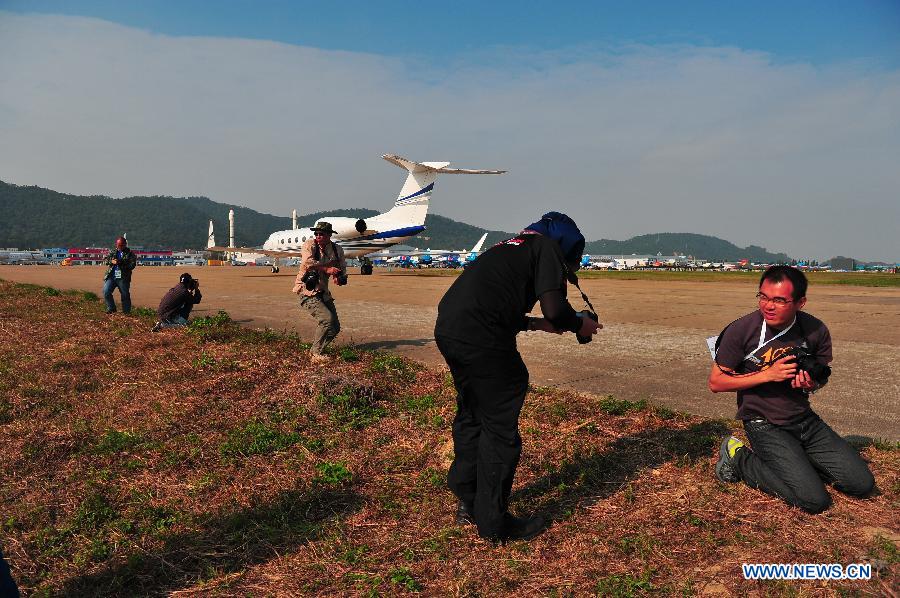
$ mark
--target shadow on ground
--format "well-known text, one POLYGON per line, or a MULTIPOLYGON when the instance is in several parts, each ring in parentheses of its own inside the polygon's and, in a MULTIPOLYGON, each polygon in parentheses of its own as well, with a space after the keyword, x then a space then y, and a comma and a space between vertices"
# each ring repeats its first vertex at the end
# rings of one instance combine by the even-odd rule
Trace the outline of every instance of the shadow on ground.
POLYGON ((319 490, 306 492, 288 491, 277 495, 272 501, 243 509, 238 509, 207 516, 196 530, 163 536, 163 546, 154 551, 142 552, 136 551, 116 563, 112 563, 95 573, 71 579, 61 590, 61 594, 71 596, 165 595, 175 590, 192 586, 206 578, 240 571, 249 566, 267 561, 281 553, 318 538, 332 525, 361 508, 364 499, 351 491, 319 490))
POLYGON ((694 425, 684 430, 659 428, 636 435, 618 439, 602 452, 582 454, 553 471, 514 493, 510 498, 531 511, 539 513, 551 522, 569 518, 577 507, 587 507, 618 492, 624 484, 637 477, 642 470, 657 467, 669 462, 691 463, 699 459, 709 458, 722 437, 731 433, 725 422, 711 421, 694 425))
POLYGON ((357 348, 364 350, 385 350, 394 349, 403 346, 424 346, 434 342, 434 337, 430 338, 410 339, 401 339, 377 341, 356 345, 357 348))

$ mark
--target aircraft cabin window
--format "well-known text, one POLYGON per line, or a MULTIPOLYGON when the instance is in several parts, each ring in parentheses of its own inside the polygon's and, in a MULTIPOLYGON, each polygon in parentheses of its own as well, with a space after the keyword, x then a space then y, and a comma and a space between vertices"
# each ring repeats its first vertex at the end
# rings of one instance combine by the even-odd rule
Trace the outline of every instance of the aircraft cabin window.
POLYGON ((304 237, 302 237, 303 242, 305 242, 307 238, 305 235, 304 237))

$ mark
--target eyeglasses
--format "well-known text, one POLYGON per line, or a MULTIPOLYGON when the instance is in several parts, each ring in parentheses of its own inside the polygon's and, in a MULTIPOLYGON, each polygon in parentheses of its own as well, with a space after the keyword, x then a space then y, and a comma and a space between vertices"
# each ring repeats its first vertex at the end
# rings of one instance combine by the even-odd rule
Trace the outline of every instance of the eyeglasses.
POLYGON ((777 297, 771 298, 760 292, 755 295, 760 305, 764 305, 769 302, 773 303, 776 307, 782 307, 794 301, 792 299, 785 299, 781 297, 777 297))

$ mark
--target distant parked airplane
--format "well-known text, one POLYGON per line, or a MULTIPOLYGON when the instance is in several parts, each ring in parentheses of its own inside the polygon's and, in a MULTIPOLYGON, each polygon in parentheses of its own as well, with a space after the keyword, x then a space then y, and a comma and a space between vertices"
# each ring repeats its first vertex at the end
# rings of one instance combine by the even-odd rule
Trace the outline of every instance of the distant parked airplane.
POLYGON ((389 263, 407 263, 414 266, 419 265, 429 266, 434 264, 445 265, 451 267, 457 267, 461 264, 461 260, 464 260, 463 265, 473 262, 481 252, 484 243, 487 237, 488 233, 484 233, 471 250, 434 250, 430 249, 405 252, 399 256, 392 257, 386 261, 389 263), (403 257, 407 259, 401 260, 396 258, 403 257))
MULTIPOLYGON (((416 162, 391 154, 381 156, 387 161, 408 171, 408 176, 391 210, 370 218, 322 217, 336 230, 331 239, 342 247, 347 258, 354 258, 401 243, 425 230, 424 224, 430 197, 434 188, 434 182, 438 174, 501 174, 507 172, 502 170, 476 170, 447 168, 450 162, 416 162)), ((279 270, 277 257, 299 257, 301 247, 313 234, 310 228, 280 230, 271 234, 261 248, 209 246, 208 250, 235 253, 259 254, 277 258, 271 269, 273 273, 279 270)))

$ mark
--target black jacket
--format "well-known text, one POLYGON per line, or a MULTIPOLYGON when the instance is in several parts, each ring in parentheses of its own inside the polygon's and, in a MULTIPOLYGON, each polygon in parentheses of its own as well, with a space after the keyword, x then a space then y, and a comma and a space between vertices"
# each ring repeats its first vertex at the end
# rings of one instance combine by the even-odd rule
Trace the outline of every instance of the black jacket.
MULTIPOLYGON (((133 269, 136 267, 136 257, 130 248, 126 247, 121 250, 122 256, 117 265, 122 270, 122 280, 126 282, 130 282, 133 269)), ((103 280, 108 279, 113 276, 113 267, 112 260, 117 258, 119 250, 114 248, 109 253, 105 259, 105 264, 108 266, 103 280)))

